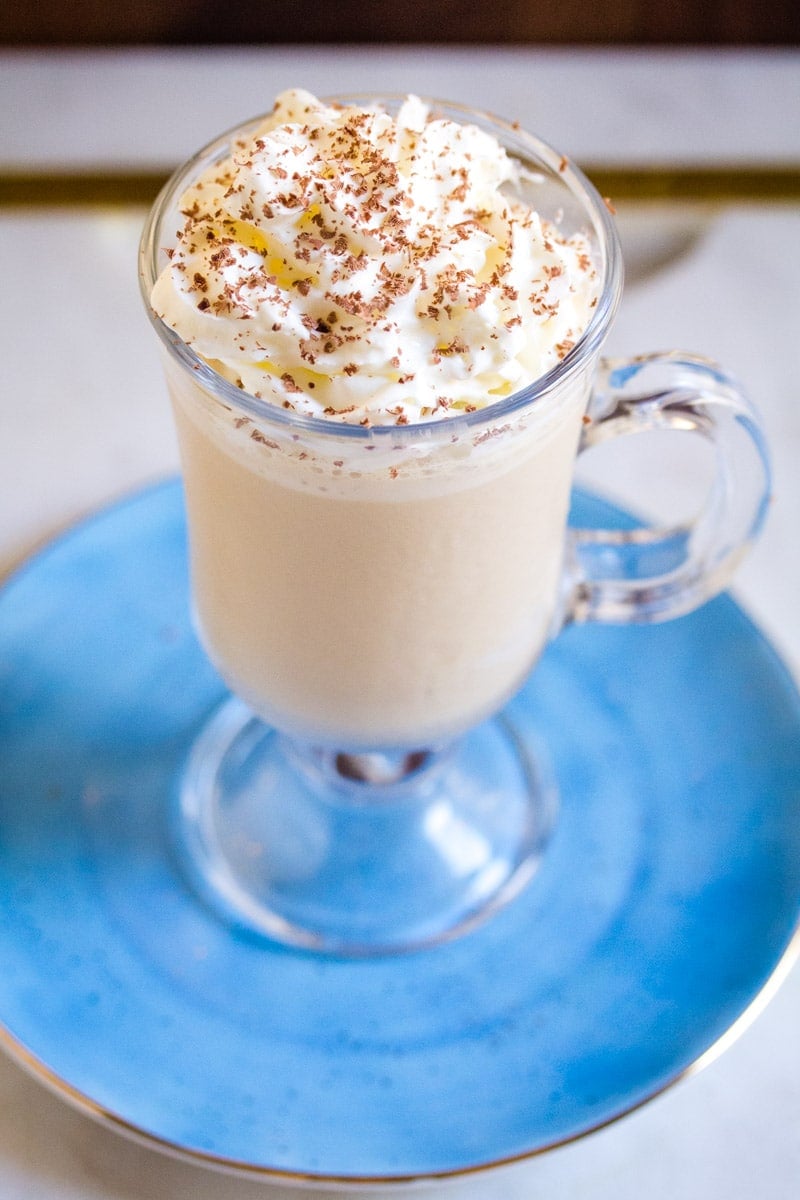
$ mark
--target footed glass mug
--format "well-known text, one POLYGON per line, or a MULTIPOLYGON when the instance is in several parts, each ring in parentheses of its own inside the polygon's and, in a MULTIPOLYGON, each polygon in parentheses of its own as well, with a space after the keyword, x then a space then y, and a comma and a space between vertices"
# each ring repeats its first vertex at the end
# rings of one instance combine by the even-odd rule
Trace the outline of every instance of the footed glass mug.
POLYGON ((199 733, 183 776, 176 826, 183 862, 204 898, 234 924, 292 945, 344 954, 373 954, 411 949, 461 932, 513 897, 534 873, 553 823, 553 793, 532 734, 501 715, 548 642, 566 622, 651 622, 683 615, 723 588, 763 520, 769 493, 768 457, 755 411, 718 365, 675 352, 615 362, 598 358, 620 295, 622 268, 616 231, 605 204, 585 177, 545 143, 494 117, 437 101, 436 111, 487 130, 526 167, 523 198, 567 235, 580 230, 590 241, 603 284, 592 320, 573 350, 543 378, 479 411, 408 426, 350 426, 288 412, 245 393, 219 375, 150 310, 149 296, 178 226, 178 200, 191 181, 227 155, 232 137, 256 128, 258 120, 216 140, 175 173, 156 201, 143 234, 139 264, 143 294, 159 337, 179 435, 187 509, 195 617, 202 644, 233 694, 199 733), (575 455, 611 436, 653 429, 683 430, 710 440, 716 448, 716 480, 696 521, 677 528, 626 532, 566 529, 575 455))

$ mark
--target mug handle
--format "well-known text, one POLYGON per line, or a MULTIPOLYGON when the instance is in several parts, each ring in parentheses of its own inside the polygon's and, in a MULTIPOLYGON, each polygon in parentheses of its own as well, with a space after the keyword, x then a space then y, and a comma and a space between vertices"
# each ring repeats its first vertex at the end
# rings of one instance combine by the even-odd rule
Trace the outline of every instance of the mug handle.
POLYGON ((704 358, 675 351, 625 359, 603 359, 591 398, 579 454, 613 437, 651 430, 675 430, 698 434, 714 444, 717 472, 705 503, 694 520, 668 528, 638 528, 631 530, 569 529, 566 556, 566 622, 648 623, 666 620, 688 613, 723 589, 764 522, 771 495, 769 455, 759 417, 736 383, 716 363, 704 358))

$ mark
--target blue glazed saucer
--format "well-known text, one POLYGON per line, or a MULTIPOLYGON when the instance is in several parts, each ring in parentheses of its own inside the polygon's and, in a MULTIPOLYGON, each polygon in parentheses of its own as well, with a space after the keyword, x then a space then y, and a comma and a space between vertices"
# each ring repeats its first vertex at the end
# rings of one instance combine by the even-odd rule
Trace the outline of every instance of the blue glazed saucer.
MULTIPOLYGON (((176 779, 197 729, 222 698, 222 686, 198 648, 188 623, 183 512, 179 485, 170 483, 136 495, 73 530, 37 557, 0 592, 0 1023, 5 1046, 67 1098, 118 1127, 189 1157, 275 1177, 370 1182, 437 1177, 523 1157, 580 1136, 643 1103, 707 1056, 762 991, 784 959, 800 915, 800 699, 771 647, 730 599, 719 599, 692 616, 654 628, 572 628, 557 639, 505 716, 523 738, 531 728, 546 745, 562 796, 557 826, 540 870, 520 898, 471 934, 434 949, 394 958, 348 961, 291 951, 230 931, 197 901, 172 860, 167 812, 176 779)), ((579 520, 623 524, 622 515, 585 496, 577 501, 579 520)))

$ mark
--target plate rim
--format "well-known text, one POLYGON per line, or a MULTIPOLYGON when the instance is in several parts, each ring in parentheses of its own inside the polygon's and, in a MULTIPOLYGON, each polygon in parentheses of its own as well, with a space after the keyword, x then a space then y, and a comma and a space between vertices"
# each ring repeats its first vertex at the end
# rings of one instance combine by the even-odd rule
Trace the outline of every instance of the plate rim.
POLYGON ((333 1191, 348 1187, 392 1190, 432 1182, 442 1182, 475 1177, 486 1172, 531 1161, 553 1151, 576 1143, 615 1124, 646 1106, 685 1080, 697 1074, 728 1050, 763 1012, 788 976, 800 956, 800 924, 799 920, 783 953, 770 974, 733 1023, 691 1062, 646 1094, 607 1118, 569 1135, 526 1151, 456 1167, 409 1173, 375 1175, 301 1171, 253 1163, 185 1146, 143 1128, 98 1102, 63 1078, 12 1034, 0 1023, 0 1049, 30 1076, 59 1098, 103 1127, 150 1149, 196 1166, 201 1166, 234 1176, 296 1186, 308 1185, 333 1191))

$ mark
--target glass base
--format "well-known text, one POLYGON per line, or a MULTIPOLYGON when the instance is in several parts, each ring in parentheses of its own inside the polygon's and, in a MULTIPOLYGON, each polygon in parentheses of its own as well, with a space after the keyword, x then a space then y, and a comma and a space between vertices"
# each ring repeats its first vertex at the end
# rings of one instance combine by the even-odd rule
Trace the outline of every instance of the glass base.
POLYGON ((195 742, 181 785, 175 830, 181 857, 195 887, 216 911, 240 928, 297 947, 343 955, 373 955, 413 950, 462 933, 514 897, 533 875, 553 824, 557 797, 538 754, 535 762, 501 714, 446 748, 409 753, 347 754, 305 746, 275 732, 234 697, 215 712, 195 742))

